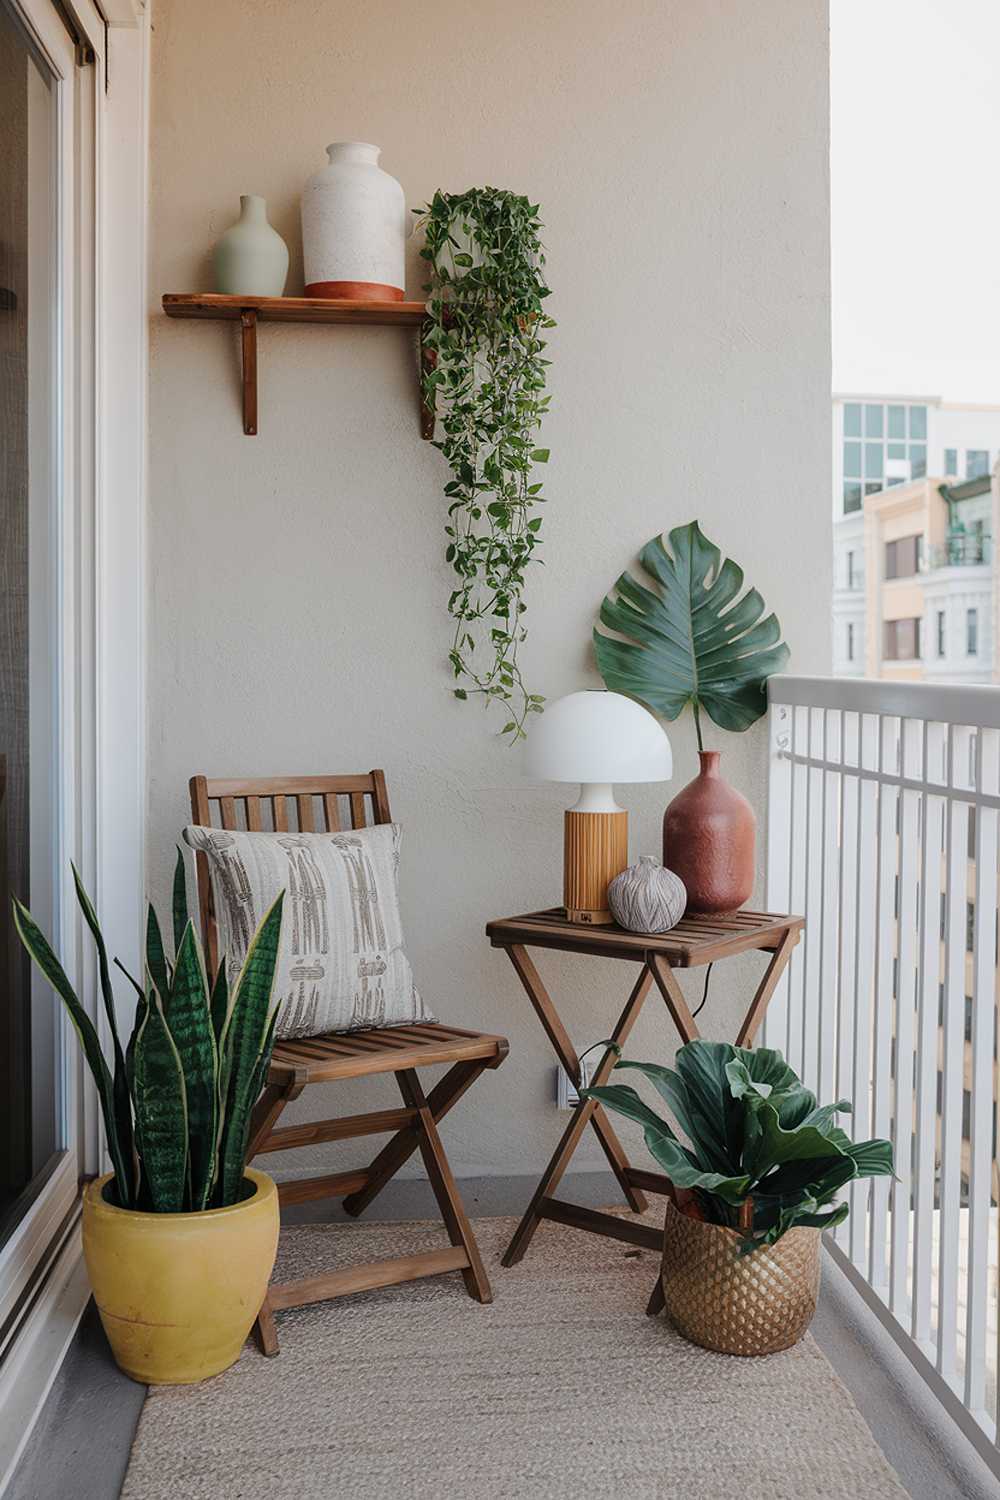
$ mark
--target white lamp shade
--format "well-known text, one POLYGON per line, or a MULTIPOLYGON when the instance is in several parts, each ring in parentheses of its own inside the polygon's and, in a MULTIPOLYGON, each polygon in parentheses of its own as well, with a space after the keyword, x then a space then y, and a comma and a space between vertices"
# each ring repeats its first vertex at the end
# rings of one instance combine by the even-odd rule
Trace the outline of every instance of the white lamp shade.
POLYGON ((657 719, 637 702, 622 695, 605 691, 578 691, 555 701, 535 720, 526 745, 524 767, 532 779, 583 783, 619 783, 665 781, 672 776, 672 754, 668 737, 657 719))

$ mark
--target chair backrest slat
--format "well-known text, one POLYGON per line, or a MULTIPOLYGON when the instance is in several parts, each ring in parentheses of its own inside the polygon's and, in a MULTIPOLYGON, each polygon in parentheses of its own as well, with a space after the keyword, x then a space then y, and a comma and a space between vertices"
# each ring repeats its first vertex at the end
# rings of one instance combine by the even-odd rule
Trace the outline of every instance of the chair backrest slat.
MULTIPOLYGON (((243 803, 248 831, 262 831, 261 802, 270 802, 274 832, 289 832, 288 800, 295 802, 299 832, 315 831, 314 797, 321 797, 327 832, 341 831, 338 798, 343 795, 349 798, 352 828, 363 828, 367 823, 382 824, 392 821, 384 774, 380 769, 365 774, 333 776, 246 779, 209 779, 199 775, 190 779, 192 818, 194 824, 234 831, 239 829, 237 802, 243 803), (218 806, 218 819, 213 823, 213 804, 218 806), (366 816, 370 802, 371 817, 366 816)), ((204 854, 197 852, 196 859, 201 926, 209 974, 213 979, 218 965, 218 934, 208 862, 204 854)))

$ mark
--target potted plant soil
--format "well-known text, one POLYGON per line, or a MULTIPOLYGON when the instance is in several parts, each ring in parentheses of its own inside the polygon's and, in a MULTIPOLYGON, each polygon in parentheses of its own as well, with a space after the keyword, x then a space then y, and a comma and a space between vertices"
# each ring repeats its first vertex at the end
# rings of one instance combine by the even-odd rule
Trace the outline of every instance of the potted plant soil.
POLYGON ((114 1053, 109 1066, 95 1028, 50 946, 27 909, 14 898, 14 922, 25 948, 67 1007, 97 1087, 113 1171, 86 1185, 83 1203, 83 1249, 93 1292, 115 1359, 126 1374, 143 1383, 187 1384, 218 1373, 236 1361, 263 1301, 276 1253, 279 1225, 278 1190, 270 1177, 245 1166, 251 1115, 268 1069, 276 1016, 271 1000, 283 896, 267 912, 251 943, 242 969, 230 988, 224 961, 210 994, 201 949, 186 910, 183 860, 179 853, 174 886, 174 960, 168 959, 154 909, 148 907, 145 984, 130 980, 139 995, 135 1023, 125 1049, 119 1039, 107 951, 94 909, 74 868, 78 901, 96 945, 101 988, 114 1053))
POLYGON ((778 1051, 762 1048, 751 1050, 699 1039, 682 1047, 675 1057, 676 1070, 649 1063, 618 1061, 615 1070, 633 1068, 645 1076, 666 1103, 688 1143, 628 1085, 612 1084, 580 1091, 642 1125, 648 1150, 669 1176, 675 1192, 666 1209, 662 1279, 666 1311, 677 1330, 694 1343, 727 1354, 762 1355, 790 1347, 804 1335, 815 1310, 820 1278, 821 1231, 845 1220, 850 1206, 835 1201, 842 1188, 854 1178, 892 1175, 892 1143, 878 1138, 854 1144, 835 1122, 836 1114, 851 1111, 847 1100, 820 1107, 778 1051))
POLYGON ((744 732, 766 712, 766 678, 784 667, 790 655, 777 619, 754 588, 744 591, 744 571, 703 534, 696 520, 648 542, 638 557, 645 574, 640 582, 625 572, 600 607, 600 621, 617 635, 593 631, 597 666, 609 690, 634 697, 671 721, 692 705, 700 772, 670 803, 663 819, 663 864, 684 882, 689 912, 718 913, 736 910, 750 898, 755 880, 755 815, 749 802, 721 776, 719 751, 704 746, 701 711, 723 730, 744 732))

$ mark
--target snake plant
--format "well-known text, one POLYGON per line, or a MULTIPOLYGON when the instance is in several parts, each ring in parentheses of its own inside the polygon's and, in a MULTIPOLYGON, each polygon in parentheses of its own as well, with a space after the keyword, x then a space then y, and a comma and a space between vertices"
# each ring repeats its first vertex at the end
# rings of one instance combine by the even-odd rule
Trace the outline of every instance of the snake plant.
POLYGON ((174 960, 168 959, 154 907, 148 906, 144 986, 125 972, 139 996, 133 1030, 124 1050, 119 1037, 107 951, 97 915, 74 866, 77 899, 97 949, 99 979, 113 1050, 112 1067, 106 1060, 97 1031, 43 933, 20 900, 13 899, 14 925, 30 956, 66 1006, 97 1087, 114 1177, 109 1199, 122 1208, 163 1213, 205 1210, 238 1202, 242 1196, 251 1114, 267 1073, 277 1012, 271 1001, 282 914, 283 892, 261 921, 236 982, 230 988, 223 960, 210 993, 201 947, 187 912, 183 857, 178 850, 173 903, 174 960))
POLYGON ((675 1186, 692 1194, 695 1217, 743 1231, 743 1250, 774 1243, 795 1224, 823 1229, 840 1223, 848 1216, 849 1204, 832 1205, 839 1191, 854 1178, 893 1175, 892 1143, 876 1138, 855 1145, 833 1119, 852 1108, 847 1099, 821 1107, 778 1051, 762 1048, 752 1050, 701 1039, 685 1044, 675 1055, 676 1071, 655 1064, 618 1060, 615 1070, 631 1068, 645 1076, 668 1106, 690 1144, 684 1145, 674 1130, 627 1085, 613 1084, 581 1090, 582 1097, 594 1099, 643 1126, 647 1147, 675 1186))
POLYGON ((742 594, 744 571, 706 538, 695 521, 649 541, 638 556, 652 588, 623 572, 615 586, 617 597, 606 596, 600 608, 600 622, 628 640, 617 639, 594 629, 594 647, 599 670, 609 690, 635 697, 671 721, 691 702, 699 750, 703 749, 700 714, 702 708, 720 728, 743 732, 766 712, 766 678, 784 667, 790 655, 775 614, 765 614, 765 603, 755 588, 742 594))

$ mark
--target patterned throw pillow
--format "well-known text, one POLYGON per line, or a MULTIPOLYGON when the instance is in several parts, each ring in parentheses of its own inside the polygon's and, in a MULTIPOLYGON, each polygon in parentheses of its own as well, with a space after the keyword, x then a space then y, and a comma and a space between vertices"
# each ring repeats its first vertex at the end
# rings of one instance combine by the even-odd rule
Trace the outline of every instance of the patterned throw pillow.
POLYGON ((404 948, 398 897, 399 825, 385 824, 340 834, 228 832, 196 825, 183 830, 188 846, 207 855, 219 930, 219 953, 226 955, 231 977, 238 973, 252 935, 265 912, 284 888, 283 926, 273 993, 281 998, 276 1036, 286 1038, 431 1021, 417 990, 404 948))

